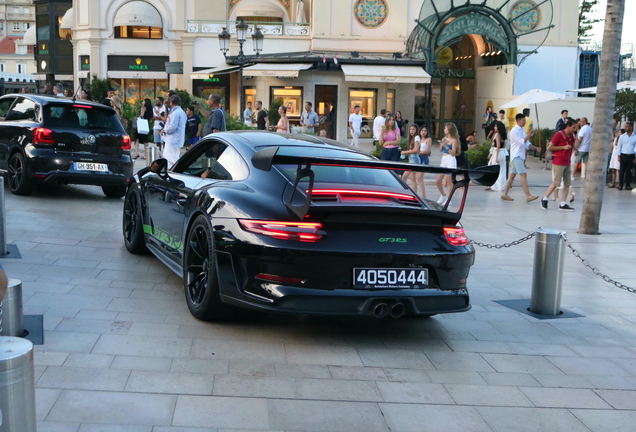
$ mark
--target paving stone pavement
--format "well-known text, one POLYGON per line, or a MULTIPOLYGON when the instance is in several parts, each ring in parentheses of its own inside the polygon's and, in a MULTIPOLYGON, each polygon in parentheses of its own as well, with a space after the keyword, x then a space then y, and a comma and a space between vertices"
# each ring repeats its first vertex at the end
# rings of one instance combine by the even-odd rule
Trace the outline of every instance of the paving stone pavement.
MULTIPOLYGON (((562 307, 582 315, 578 318, 539 320, 493 302, 530 297, 534 246, 533 240, 509 249, 478 249, 469 280, 473 309, 467 313, 441 315, 426 319, 308 318, 303 321, 284 316, 252 314, 232 323, 203 323, 191 317, 184 301, 181 279, 151 256, 131 256, 123 247, 121 229, 122 200, 107 200, 95 186, 45 187, 29 197, 6 196, 8 242, 18 245, 23 258, 1 260, 9 276, 23 281, 25 314, 43 314, 46 344, 36 346, 35 360, 38 431, 89 432, 370 431, 503 431, 636 431, 636 295, 620 290, 591 274, 570 252, 566 252, 562 307)), ((573 245, 598 268, 627 285, 636 286, 636 278, 630 264, 636 254, 636 194, 606 188, 600 236, 577 235, 584 181, 576 180, 574 213, 558 212, 552 203, 546 213, 537 202, 526 204, 518 183, 511 191, 514 202, 501 201, 498 193, 471 186, 462 223, 473 240, 500 244, 517 239, 540 227, 566 230, 573 245)), ((543 195, 551 175, 531 157, 528 176, 533 194, 543 195)), ((434 186, 427 185, 428 195, 437 198, 434 186)))

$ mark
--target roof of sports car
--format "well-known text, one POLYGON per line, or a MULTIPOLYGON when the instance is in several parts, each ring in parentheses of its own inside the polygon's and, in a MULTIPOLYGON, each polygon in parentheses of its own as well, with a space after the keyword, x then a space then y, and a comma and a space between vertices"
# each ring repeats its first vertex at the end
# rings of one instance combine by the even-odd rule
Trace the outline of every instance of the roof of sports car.
POLYGON ((255 147, 264 146, 313 145, 330 146, 337 147, 348 150, 360 150, 355 147, 330 139, 311 135, 301 134, 285 134, 269 132, 258 130, 240 130, 236 131, 224 132, 215 134, 222 138, 225 134, 231 140, 230 136, 237 136, 241 138, 245 144, 255 147))

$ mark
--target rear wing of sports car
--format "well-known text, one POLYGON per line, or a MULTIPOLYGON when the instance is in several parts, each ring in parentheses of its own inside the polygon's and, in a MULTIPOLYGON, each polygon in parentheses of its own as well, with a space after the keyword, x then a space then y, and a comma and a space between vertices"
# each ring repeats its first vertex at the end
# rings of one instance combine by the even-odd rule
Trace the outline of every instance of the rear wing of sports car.
POLYGON ((274 146, 257 151, 252 158, 252 164, 257 169, 269 172, 274 165, 298 165, 294 187, 294 191, 298 190, 299 182, 303 179, 308 179, 309 185, 306 189, 307 196, 302 205, 292 204, 294 193, 289 196, 285 204, 293 213, 301 219, 308 213, 311 202, 314 180, 314 173, 310 167, 315 166, 332 166, 377 169, 381 169, 451 175, 453 187, 442 211, 447 212, 449 204, 456 190, 463 188, 461 203, 456 213, 459 217, 463 211, 469 185, 471 181, 484 186, 492 186, 497 180, 499 173, 499 165, 484 166, 473 169, 453 169, 433 166, 367 159, 328 158, 324 157, 290 155, 278 154, 279 147, 274 146))

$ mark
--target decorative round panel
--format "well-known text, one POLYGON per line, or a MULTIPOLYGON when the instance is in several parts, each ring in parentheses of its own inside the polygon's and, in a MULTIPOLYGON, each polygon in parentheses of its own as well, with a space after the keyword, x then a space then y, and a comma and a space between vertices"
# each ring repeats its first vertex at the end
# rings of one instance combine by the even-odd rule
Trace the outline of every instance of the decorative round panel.
POLYGON ((533 0, 519 0, 512 5, 509 12, 509 19, 514 19, 511 23, 512 27, 519 33, 525 33, 533 30, 537 28, 541 21, 541 13, 540 8, 536 7, 537 5, 533 0), (517 20, 513 18, 518 17, 517 20))
POLYGON ((356 0, 354 7, 354 15, 358 23, 365 28, 374 29, 379 27, 385 23, 389 14, 389 9, 385 0, 356 0))

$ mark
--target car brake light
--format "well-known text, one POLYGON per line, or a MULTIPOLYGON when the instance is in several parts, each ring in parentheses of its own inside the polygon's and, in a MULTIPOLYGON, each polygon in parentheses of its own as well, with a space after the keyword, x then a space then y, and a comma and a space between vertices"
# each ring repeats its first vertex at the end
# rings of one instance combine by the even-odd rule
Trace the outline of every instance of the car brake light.
POLYGON ((128 135, 124 135, 122 139, 122 144, 121 146, 122 150, 130 150, 131 148, 131 140, 129 136, 128 135))
POLYGON ((44 128, 35 128, 33 131, 33 144, 46 145, 50 145, 55 144, 55 140, 53 138, 53 133, 50 129, 44 128))
POLYGON ((325 233, 319 231, 322 227, 322 223, 306 222, 286 222, 272 221, 250 220, 239 220, 240 225, 247 231, 270 236, 275 238, 287 240, 295 240, 305 242, 315 242, 321 239, 325 233))
POLYGON ((458 246, 464 246, 469 244, 469 241, 465 234, 464 228, 450 227, 444 227, 443 230, 446 238, 451 245, 458 246))
POLYGON ((286 277, 282 276, 260 273, 255 276, 256 280, 257 279, 263 280, 271 282, 283 283, 302 284, 305 282, 305 279, 300 278, 286 277))
POLYGON ((312 195, 329 195, 334 194, 345 195, 378 197, 387 198, 394 198, 408 200, 417 201, 417 198, 411 195, 399 193, 392 192, 378 191, 358 190, 336 189, 312 189, 312 195))
POLYGON ((72 106, 76 108, 93 109, 92 108, 91 106, 75 104, 72 106))

